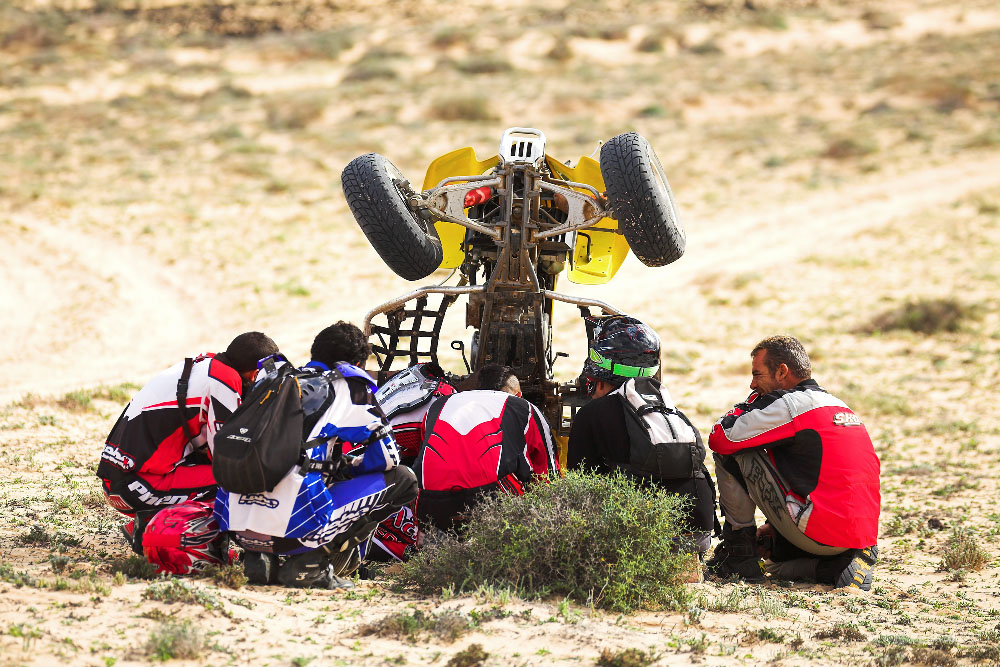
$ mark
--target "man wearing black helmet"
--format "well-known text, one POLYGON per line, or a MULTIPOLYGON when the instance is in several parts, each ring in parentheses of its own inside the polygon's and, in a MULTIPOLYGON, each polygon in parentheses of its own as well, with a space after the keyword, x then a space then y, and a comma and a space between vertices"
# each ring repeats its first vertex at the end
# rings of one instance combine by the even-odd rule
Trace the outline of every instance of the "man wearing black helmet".
POLYGON ((700 435, 683 413, 676 409, 668 391, 655 378, 659 369, 660 341, 655 332, 640 320, 625 315, 597 319, 583 372, 593 399, 575 414, 569 439, 567 465, 569 469, 591 468, 599 472, 620 471, 688 498, 688 529, 699 553, 708 549, 715 524, 715 489, 704 463, 705 449, 700 435))

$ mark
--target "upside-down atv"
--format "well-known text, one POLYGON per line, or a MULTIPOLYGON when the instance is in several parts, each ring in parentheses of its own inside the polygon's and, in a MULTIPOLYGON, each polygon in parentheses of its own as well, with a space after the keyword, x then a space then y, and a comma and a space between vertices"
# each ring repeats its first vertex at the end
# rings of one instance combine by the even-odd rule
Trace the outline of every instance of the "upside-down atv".
MULTIPOLYGON (((466 326, 474 328, 467 370, 472 373, 487 363, 510 365, 519 378, 524 397, 542 408, 560 442, 566 436, 575 410, 587 400, 580 381, 559 383, 553 376, 552 321, 553 300, 578 305, 590 336, 593 328, 589 307, 598 307, 608 315, 620 312, 603 302, 555 293, 556 277, 568 267, 568 280, 581 284, 602 284, 612 279, 631 249, 646 266, 662 266, 677 260, 683 253, 685 242, 664 170, 648 142, 636 133, 623 133, 602 144, 599 161, 582 156, 573 167, 546 154, 545 135, 536 129, 514 127, 502 133, 498 154, 481 161, 470 146, 440 156, 428 166, 421 191, 415 190, 392 163, 374 152, 353 159, 342 172, 342 183, 347 203, 364 234, 387 265, 405 280, 421 280, 438 268, 458 270, 458 286, 425 286, 370 310, 364 325, 377 358, 380 384, 396 369, 436 359, 444 314, 460 295, 468 295, 466 326)), ((456 340, 451 346, 464 354, 464 344, 456 340)))

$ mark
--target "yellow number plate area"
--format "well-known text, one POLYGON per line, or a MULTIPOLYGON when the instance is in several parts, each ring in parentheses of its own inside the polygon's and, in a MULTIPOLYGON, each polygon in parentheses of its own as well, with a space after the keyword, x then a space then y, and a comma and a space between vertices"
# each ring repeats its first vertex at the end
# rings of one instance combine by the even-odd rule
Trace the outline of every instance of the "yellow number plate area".
MULTIPOLYGON (((615 275, 627 256, 629 247, 623 235, 617 233, 618 221, 612 218, 604 218, 594 226, 576 233, 574 246, 571 252, 572 267, 567 276, 572 283, 590 285, 607 283, 615 275)), ((472 147, 464 147, 438 157, 428 167, 421 190, 431 189, 447 177, 467 175, 482 175, 498 164, 498 155, 480 161, 472 147)), ((547 164, 557 178, 587 184, 602 192, 605 188, 598 161, 582 156, 575 167, 570 167, 546 155, 547 164)), ((442 243, 443 257, 440 268, 453 269, 461 266, 465 259, 462 247, 467 229, 455 223, 440 221, 434 224, 442 243)))

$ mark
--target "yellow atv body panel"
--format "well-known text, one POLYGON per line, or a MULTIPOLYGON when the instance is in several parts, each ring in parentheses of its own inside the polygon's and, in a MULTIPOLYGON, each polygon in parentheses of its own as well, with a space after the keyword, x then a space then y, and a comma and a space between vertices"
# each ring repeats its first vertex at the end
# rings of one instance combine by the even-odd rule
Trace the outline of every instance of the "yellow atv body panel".
MULTIPOLYGON (((480 162, 472 147, 465 147, 447 153, 435 159, 428 167, 423 184, 422 190, 425 191, 438 185, 443 179, 454 176, 481 175, 496 166, 499 160, 498 155, 480 162)), ((439 268, 452 269, 460 267, 464 261, 465 257, 462 247, 465 238, 466 228, 456 223, 444 221, 437 221, 434 225, 442 244, 443 258, 439 268)))
MULTIPOLYGON (((612 279, 625 260, 630 249, 625 237, 619 231, 619 224, 616 219, 605 217, 595 225, 576 233, 574 246, 570 255, 571 267, 567 277, 572 283, 589 285, 604 284, 612 279)), ((547 157, 549 167, 556 176, 565 180, 591 185, 600 192, 605 192, 605 186, 598 161, 588 157, 581 157, 576 166, 572 168, 547 157)))
MULTIPOLYGON (((567 277, 573 283, 590 285, 607 283, 614 276, 628 255, 629 245, 618 229, 618 221, 612 218, 604 218, 595 225, 576 233, 574 246, 570 253, 571 268, 567 277)), ((425 175, 422 190, 432 189, 447 177, 484 174, 498 164, 499 158, 495 155, 485 160, 479 160, 472 147, 464 147, 440 156, 431 162, 425 175)), ((589 157, 581 157, 575 167, 570 167, 547 155, 546 161, 554 176, 564 180, 588 184, 602 193, 605 189, 599 162, 589 157)), ((440 268, 450 269, 459 268, 465 259, 462 247, 467 232, 463 226, 452 222, 440 221, 434 224, 442 244, 443 256, 440 268)))

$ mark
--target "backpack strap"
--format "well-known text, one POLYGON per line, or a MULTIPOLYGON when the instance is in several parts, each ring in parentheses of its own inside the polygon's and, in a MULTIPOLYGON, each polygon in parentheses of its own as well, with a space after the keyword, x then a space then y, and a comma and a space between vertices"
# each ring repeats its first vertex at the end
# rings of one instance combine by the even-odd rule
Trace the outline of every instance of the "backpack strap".
MULTIPOLYGON (((691 425, 685 416, 673 407, 668 407, 661 398, 659 385, 650 378, 635 378, 622 385, 618 392, 627 409, 631 408, 638 416, 643 426, 649 431, 650 427, 643 417, 654 412, 662 414, 666 417, 670 415, 679 415, 690 427, 691 425), (634 405, 629 399, 627 392, 629 383, 631 383, 634 392, 642 402, 642 405, 634 405)), ((669 419, 664 419, 672 437, 676 439, 678 435, 669 419)))
MULTIPOLYGON (((298 459, 299 473, 303 476, 310 472, 318 472, 324 475, 328 481, 341 481, 353 477, 350 459, 343 454, 343 441, 337 436, 324 436, 321 431, 320 437, 302 443, 302 450, 298 459), (331 442, 335 445, 334 453, 325 460, 313 460, 308 455, 308 449, 331 442)), ((361 443, 354 443, 359 445, 353 452, 361 451, 370 444, 390 435, 392 431, 390 426, 383 424, 376 429, 361 443)))
POLYGON ((194 359, 189 357, 184 359, 184 366, 176 387, 176 398, 181 422, 183 430, 189 442, 196 438, 196 434, 192 433, 191 428, 185 415, 189 381, 194 363, 194 359))
POLYGON ((307 450, 329 441, 323 438, 317 438, 303 444, 303 448, 298 462, 300 475, 304 476, 310 472, 318 472, 328 481, 340 481, 351 478, 351 466, 347 458, 343 454, 343 443, 338 438, 334 438, 336 448, 334 454, 326 460, 319 461, 311 459, 307 454, 307 450))
MULTIPOLYGON (((334 381, 344 378, 336 369, 303 375, 301 371, 293 371, 299 384, 305 413, 303 420, 303 439, 307 438, 313 429, 334 402, 335 398, 334 381), (324 392, 321 399, 317 402, 320 390, 324 392)), ((311 442, 304 442, 303 449, 308 449, 329 439, 322 436, 311 442)))

